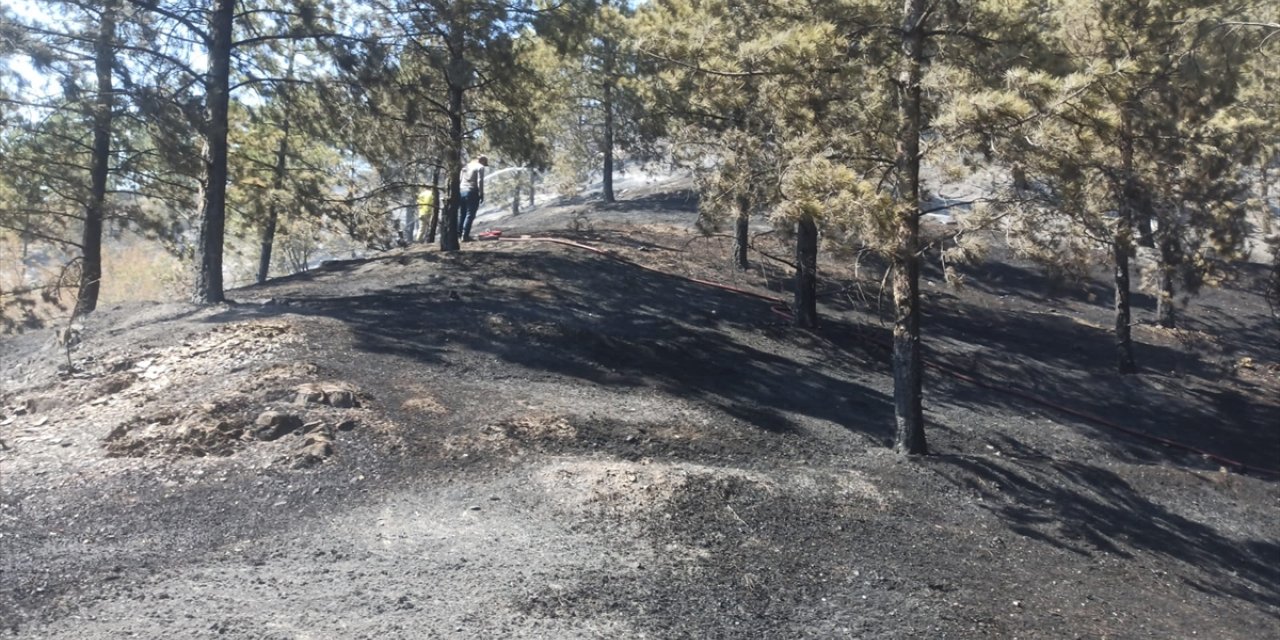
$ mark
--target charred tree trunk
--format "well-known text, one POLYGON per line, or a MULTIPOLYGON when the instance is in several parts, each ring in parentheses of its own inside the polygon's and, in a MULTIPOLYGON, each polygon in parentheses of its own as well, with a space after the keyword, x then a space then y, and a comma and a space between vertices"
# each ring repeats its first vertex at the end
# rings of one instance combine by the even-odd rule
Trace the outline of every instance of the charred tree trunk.
POLYGON ((536 184, 536 176, 532 169, 529 173, 529 179, 528 183, 529 189, 529 208, 536 206, 535 198, 536 184))
POLYGON ((113 99, 113 81, 112 68, 114 57, 117 0, 106 0, 103 6, 95 48, 96 93, 93 120, 93 144, 90 174, 91 190, 86 210, 81 244, 83 258, 80 283, 73 318, 95 311, 99 297, 102 274, 102 242, 107 184, 110 169, 113 99))
POLYGON ((1137 245, 1148 248, 1155 248, 1158 239, 1152 223, 1159 219, 1155 203, 1148 189, 1136 180, 1131 180, 1131 186, 1132 192, 1130 197, 1131 207, 1132 223, 1137 233, 1137 245))
POLYGON ((749 231, 750 199, 744 195, 737 198, 738 214, 735 222, 734 249, 734 264, 740 270, 747 270, 749 266, 748 254, 749 248, 749 231))
POLYGON ((447 173, 447 192, 446 207, 441 217, 440 232, 440 251, 455 251, 460 249, 459 213, 461 208, 461 194, 462 148, 464 143, 463 114, 463 101, 465 84, 468 80, 467 67, 461 56, 461 42, 457 42, 456 54, 449 70, 448 103, 450 126, 450 139, 445 152, 445 169, 447 173))
POLYGON ((1164 224, 1156 234, 1158 241, 1158 292, 1156 322, 1160 327, 1171 328, 1176 327, 1175 298, 1175 273, 1177 269, 1178 253, 1176 240, 1171 232, 1172 228, 1166 229, 1164 224))
POLYGON ((903 30, 903 66, 900 76, 899 121, 896 163, 899 179, 895 242, 891 258, 894 311, 892 366, 894 377, 895 419, 895 450, 907 454, 927 454, 922 407, 923 372, 921 351, 919 278, 920 272, 919 222, 920 218, 920 138, 923 122, 921 78, 924 55, 926 0, 905 0, 903 30))
POLYGON ((803 328, 813 328, 817 326, 816 296, 816 279, 818 243, 818 237, 816 221, 810 215, 804 214, 796 224, 796 278, 794 296, 794 325, 803 328))
POLYGON ((615 81, 613 77, 614 57, 614 46, 612 42, 606 42, 605 48, 604 71, 605 78, 603 83, 602 108, 604 112, 604 126, 602 146, 603 159, 602 180, 602 193, 604 202, 609 203, 615 202, 615 196, 613 187, 615 127, 614 116, 613 94, 615 81))
POLYGON ((1131 296, 1130 259, 1133 252, 1133 230, 1135 195, 1133 153, 1129 109, 1126 105, 1121 117, 1122 136, 1121 145, 1122 183, 1119 190, 1118 216, 1113 241, 1113 253, 1115 289, 1114 310, 1115 320, 1114 325, 1118 371, 1123 374, 1136 372, 1131 335, 1131 296))
MULTIPOLYGON (((268 207, 268 216, 262 232, 260 257, 257 276, 258 284, 264 283, 268 278, 279 217, 279 206, 274 195, 268 207)), ((290 128, 290 122, 287 114, 281 125, 281 139, 277 149, 276 160, 273 170, 272 190, 278 192, 283 189, 287 172, 288 139, 290 128)))
POLYGON ((235 0, 213 0, 209 29, 208 54, 208 71, 206 77, 206 129, 202 157, 203 172, 199 236, 196 246, 196 280, 191 300, 198 304, 213 304, 224 302, 222 269, 225 226, 226 191, 228 171, 228 119, 233 18, 236 4, 235 0))
POLYGON ((426 243, 430 244, 435 242, 441 209, 441 203, 439 183, 439 176, 440 170, 438 166, 433 170, 431 190, 433 195, 432 206, 432 210, 430 218, 428 232, 426 238, 426 243))
POLYGON ((1153 213, 1150 202, 1143 202, 1136 223, 1138 235, 1138 244, 1143 247, 1152 248, 1156 246, 1155 233, 1152 224, 1153 213))
POLYGON ((513 194, 511 215, 515 216, 520 214, 521 186, 518 179, 516 181, 514 195, 513 194))
POLYGON ((1126 226, 1117 229, 1113 243, 1115 294, 1114 306, 1115 324, 1115 334, 1118 371, 1123 374, 1136 372, 1131 339, 1131 290, 1129 261, 1132 250, 1131 232, 1126 226))

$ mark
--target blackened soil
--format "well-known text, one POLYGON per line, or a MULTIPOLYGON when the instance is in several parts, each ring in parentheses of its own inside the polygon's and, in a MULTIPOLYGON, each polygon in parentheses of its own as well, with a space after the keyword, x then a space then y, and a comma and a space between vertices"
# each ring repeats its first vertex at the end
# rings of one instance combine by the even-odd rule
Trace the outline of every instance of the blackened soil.
MULTIPOLYGON (((692 234, 688 199, 638 192, 626 207, 581 205, 490 223, 510 235, 555 235, 607 249, 613 257, 540 241, 471 243, 453 255, 418 246, 230 292, 237 303, 211 310, 174 306, 109 310, 90 321, 68 373, 64 354, 34 335, 7 339, 0 354, 0 631, 24 638, 1183 638, 1268 638, 1280 628, 1280 484, 1265 473, 1280 466, 1280 348, 1255 265, 1239 265, 1229 285, 1192 300, 1177 331, 1151 327, 1151 300, 1139 297, 1136 376, 1113 373, 1106 280, 1058 284, 1009 256, 970 268, 964 289, 925 274, 930 456, 905 460, 887 449, 893 418, 880 268, 835 260, 824 265, 822 326, 813 332, 791 329, 776 303, 688 279, 714 279, 757 294, 785 297, 786 272, 764 258, 745 274, 728 268, 728 240, 692 234), (267 442, 246 433, 217 447, 155 446, 135 456, 108 455, 109 434, 128 423, 162 445, 212 433, 200 420, 268 411, 298 412, 309 427, 267 442), (317 383, 356 389, 360 407, 311 406, 294 396, 317 383), (331 440, 327 455, 307 457, 318 432, 331 440)), ((787 247, 765 234, 757 248, 779 257, 787 247)))

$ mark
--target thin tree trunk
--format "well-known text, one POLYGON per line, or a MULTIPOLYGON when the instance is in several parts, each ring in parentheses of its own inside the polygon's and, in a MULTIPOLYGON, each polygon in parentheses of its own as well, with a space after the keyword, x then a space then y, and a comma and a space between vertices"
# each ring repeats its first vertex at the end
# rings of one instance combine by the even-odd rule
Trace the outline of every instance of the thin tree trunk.
POLYGON ((105 214, 105 200, 110 164, 113 101, 113 81, 112 68, 114 56, 117 0, 106 0, 103 5, 98 34, 95 44, 95 65, 97 88, 93 121, 93 143, 91 167, 91 191, 86 211, 81 245, 83 258, 80 284, 72 317, 79 317, 95 310, 99 298, 102 273, 102 238, 105 214))
POLYGON ((1177 257, 1176 244, 1169 230, 1162 228, 1157 232, 1158 244, 1158 293, 1156 319, 1158 325, 1167 328, 1172 328, 1176 327, 1175 306, 1175 274, 1177 257))
POLYGON ((261 233, 260 248, 260 255, 256 279, 257 284, 265 283, 269 275, 275 237, 277 232, 279 212, 277 203, 271 202, 268 207, 268 215, 261 233))
POLYGON ((513 197, 511 215, 515 216, 520 214, 521 186, 517 177, 515 187, 515 191, 513 197))
MULTIPOLYGON (((1268 235, 1270 234, 1272 221, 1274 214, 1270 199, 1271 187, 1269 180, 1269 166, 1273 160, 1270 156, 1264 156, 1260 166, 1260 176, 1263 216, 1263 232, 1268 235)), ((1280 251, 1279 247, 1276 251, 1280 251)))
POLYGON ((1134 217, 1132 221, 1137 233, 1137 242, 1138 246, 1155 249, 1157 240, 1153 225, 1157 218, 1155 204, 1148 190, 1134 180, 1132 184, 1132 192, 1131 199, 1132 205, 1131 212, 1134 217))
POLYGON ((536 176, 532 169, 529 173, 529 207, 531 208, 536 205, 535 199, 536 181, 536 176))
POLYGON ((462 169, 463 123, 463 79, 451 79, 448 90, 448 101, 450 124, 450 141, 445 154, 445 169, 447 173, 447 194, 446 209, 441 217, 440 232, 440 251, 455 251, 460 249, 459 213, 461 208, 460 176, 462 169))
POLYGON ((432 209, 426 243, 430 244, 435 242, 441 209, 441 203, 439 183, 439 176, 440 170, 438 166, 433 170, 431 189, 433 194, 432 209))
MULTIPOLYGON (((260 285, 268 279, 279 216, 279 207, 274 194, 268 208, 268 216, 262 232, 260 257, 257 276, 257 281, 260 285)), ((283 189, 287 172, 288 137, 290 130, 290 121, 287 112, 281 125, 281 138, 277 149, 276 160, 273 170, 272 190, 277 194, 283 189)))
POLYGON ((196 245, 196 280, 191 300, 198 304, 213 304, 224 302, 223 280, 222 276, 227 176, 229 91, 230 65, 235 0, 214 0, 210 16, 208 51, 208 71, 206 79, 206 103, 207 119, 204 145, 202 151, 203 172, 199 238, 196 245))
POLYGON ((1129 264, 1132 247, 1131 231, 1127 228, 1120 228, 1116 231, 1113 246, 1115 293, 1115 333, 1118 369, 1121 374, 1134 373, 1136 369, 1133 353, 1131 335, 1130 269, 1129 264))
POLYGON ((894 374, 895 421, 895 450, 907 454, 927 454, 922 407, 923 371, 921 351, 919 279, 920 269, 919 245, 920 195, 920 136, 923 124, 921 79, 925 39, 925 0, 905 0, 903 31, 903 67, 900 78, 900 91, 897 169, 899 173, 898 203, 894 251, 891 259, 894 314, 892 367, 894 374))
POLYGON ((605 49, 604 74, 602 108, 604 112, 604 137, 602 145, 603 156, 602 187, 603 200, 607 203, 615 202, 615 196, 613 186, 615 133, 613 96, 614 84, 613 72, 614 62, 614 46, 612 42, 606 42, 605 49))
POLYGON ((818 238, 816 221, 809 215, 804 214, 796 224, 796 278, 794 296, 795 313, 794 318, 795 326, 803 328, 813 328, 817 326, 816 296, 816 281, 818 238))
POLYGON ((748 254, 749 246, 749 228, 750 198, 744 195, 737 198, 738 213, 735 223, 734 263, 739 270, 747 270, 749 266, 748 254))
POLYGON ((1118 216, 1112 247, 1114 264, 1115 297, 1114 308, 1115 321, 1114 325, 1118 371, 1123 374, 1136 372, 1131 335, 1131 295, 1130 260, 1133 250, 1133 227, 1134 185, 1133 142, 1131 133, 1129 109, 1127 105, 1121 115, 1122 138, 1121 142, 1122 184, 1119 191, 1118 216))

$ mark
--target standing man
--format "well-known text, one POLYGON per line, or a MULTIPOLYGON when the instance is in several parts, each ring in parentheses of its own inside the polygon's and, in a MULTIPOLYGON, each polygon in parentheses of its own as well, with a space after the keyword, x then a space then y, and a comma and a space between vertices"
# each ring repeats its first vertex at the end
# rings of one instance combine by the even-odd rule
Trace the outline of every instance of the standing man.
POLYGON ((461 194, 460 219, 458 229, 464 242, 471 242, 471 228, 478 209, 484 198, 484 188, 485 170, 488 164, 487 156, 480 155, 462 169, 460 178, 461 194))

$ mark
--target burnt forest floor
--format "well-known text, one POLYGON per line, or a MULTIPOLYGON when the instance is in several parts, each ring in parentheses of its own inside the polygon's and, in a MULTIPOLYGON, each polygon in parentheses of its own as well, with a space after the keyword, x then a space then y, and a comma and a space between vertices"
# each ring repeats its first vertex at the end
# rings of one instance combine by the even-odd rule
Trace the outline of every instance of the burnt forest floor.
MULTIPOLYGON (((946 285, 930 259, 923 281, 929 456, 906 460, 888 450, 893 421, 889 305, 875 260, 823 256, 819 329, 796 330, 769 296, 787 298, 787 268, 757 253, 747 273, 728 267, 731 239, 694 231, 694 198, 673 183, 634 190, 618 203, 568 202, 477 224, 503 230, 505 240, 470 243, 453 254, 418 245, 228 292, 234 303, 209 309, 177 304, 120 306, 94 315, 69 353, 37 332, 0 340, 0 637, 50 638, 1269 638, 1280 629, 1280 480, 1264 473, 1280 466, 1280 337, 1262 291, 1263 265, 1237 264, 1224 285, 1191 300, 1176 331, 1152 327, 1153 301, 1139 294, 1134 332, 1140 374, 1114 374, 1109 287, 1105 276, 1063 283, 1001 253, 964 271, 964 287, 946 285), (600 253, 518 236, 563 238, 608 251, 600 253)), ((756 247, 774 257, 787 255, 786 241, 760 229, 756 247)))

